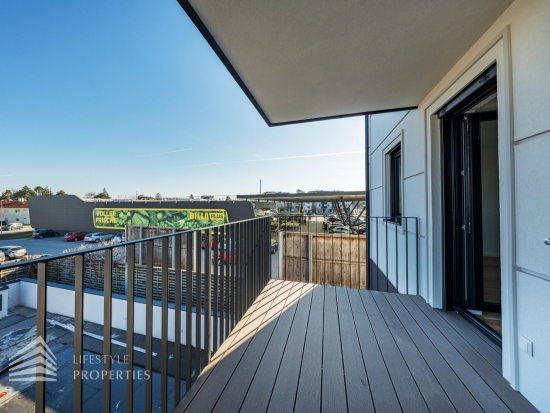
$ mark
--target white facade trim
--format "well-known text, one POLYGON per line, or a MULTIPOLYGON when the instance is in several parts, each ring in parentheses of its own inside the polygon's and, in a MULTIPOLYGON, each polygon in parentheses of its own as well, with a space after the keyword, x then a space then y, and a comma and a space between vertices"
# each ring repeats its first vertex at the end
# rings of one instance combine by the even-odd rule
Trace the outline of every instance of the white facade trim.
POLYGON ((512 71, 510 47, 510 27, 506 26, 497 36, 484 47, 482 51, 453 78, 431 101, 424 111, 427 141, 426 150, 426 197, 428 228, 428 293, 428 302, 435 307, 441 307, 443 303, 443 279, 441 246, 443 241, 441 224, 442 214, 440 140, 441 139, 437 111, 496 61, 497 67, 497 100, 499 116, 498 122, 500 201, 500 222, 502 301, 503 376, 508 380, 514 389, 518 389, 517 306, 515 232, 514 151, 512 92, 512 71))

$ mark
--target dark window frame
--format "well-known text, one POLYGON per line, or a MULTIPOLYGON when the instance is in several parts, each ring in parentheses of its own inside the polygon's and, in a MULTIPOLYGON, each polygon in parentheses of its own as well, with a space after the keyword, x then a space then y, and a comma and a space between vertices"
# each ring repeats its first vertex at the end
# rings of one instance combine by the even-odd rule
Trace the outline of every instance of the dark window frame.
POLYGON ((390 220, 400 225, 403 214, 402 178, 403 177, 402 170, 402 147, 400 142, 388 153, 389 159, 389 184, 390 188, 389 197, 390 220))

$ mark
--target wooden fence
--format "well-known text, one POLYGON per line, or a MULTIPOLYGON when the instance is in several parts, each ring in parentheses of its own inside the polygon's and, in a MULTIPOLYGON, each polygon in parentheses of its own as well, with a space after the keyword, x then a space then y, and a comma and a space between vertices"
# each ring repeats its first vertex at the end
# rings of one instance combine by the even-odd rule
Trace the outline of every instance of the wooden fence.
POLYGON ((366 289, 366 236, 341 234, 336 235, 316 234, 304 234, 284 233, 283 246, 280 252, 283 256, 283 267, 282 272, 284 280, 305 282, 355 288, 366 289))

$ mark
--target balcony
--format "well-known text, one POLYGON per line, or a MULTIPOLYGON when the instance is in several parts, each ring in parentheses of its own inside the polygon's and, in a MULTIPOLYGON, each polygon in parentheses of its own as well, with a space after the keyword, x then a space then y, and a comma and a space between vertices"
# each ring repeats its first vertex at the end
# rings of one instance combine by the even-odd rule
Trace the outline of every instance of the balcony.
MULTIPOLYGON (((501 349, 456 314, 432 309, 420 296, 283 280, 271 280, 271 218, 262 218, 198 230, 178 233, 101 247, 91 252, 80 252, 2 266, 2 275, 11 277, 10 290, 19 294, 19 310, 36 329, 34 336, 43 338, 59 359, 70 358, 58 372, 57 381, 36 381, 24 391, 0 399, 0 412, 33 408, 37 411, 200 411, 282 411, 412 411, 502 411, 525 412, 536 411, 524 397, 510 387, 501 374, 501 349), (87 355, 105 356, 98 365, 90 365, 87 355), (94 381, 84 373, 93 370, 106 374, 94 381), (110 373, 118 371, 127 374, 122 382, 110 373), (57 334, 60 326, 50 320, 69 327, 57 334), (61 356, 59 343, 65 346, 61 356)), ((417 287, 407 272, 392 272, 391 254, 379 253, 387 259, 376 266, 385 269, 386 282, 375 285, 396 285, 394 291, 417 287)), ((37 377, 48 377, 43 360, 36 359, 37 377)), ((8 384, 12 368, 0 374, 0 386, 8 384)), ((415 265, 411 264, 411 274, 416 278, 415 265)), ((1 323, 0 332, 7 332, 1 323)))

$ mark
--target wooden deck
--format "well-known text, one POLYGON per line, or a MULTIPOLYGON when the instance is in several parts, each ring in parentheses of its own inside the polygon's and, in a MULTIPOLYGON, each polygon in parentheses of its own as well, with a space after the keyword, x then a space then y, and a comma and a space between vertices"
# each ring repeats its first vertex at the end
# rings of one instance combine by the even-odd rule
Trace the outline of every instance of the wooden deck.
POLYGON ((536 412, 535 408, 520 394, 512 389, 501 374, 501 350, 455 314, 433 309, 420 297, 283 281, 271 281, 215 355, 212 361, 176 408, 175 412, 347 412, 490 412, 536 412))

